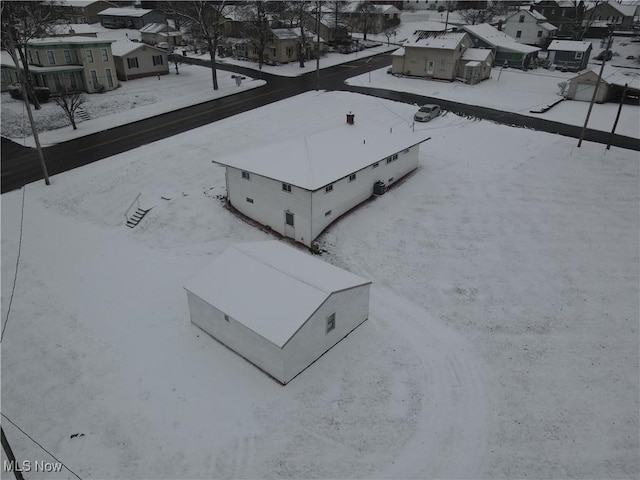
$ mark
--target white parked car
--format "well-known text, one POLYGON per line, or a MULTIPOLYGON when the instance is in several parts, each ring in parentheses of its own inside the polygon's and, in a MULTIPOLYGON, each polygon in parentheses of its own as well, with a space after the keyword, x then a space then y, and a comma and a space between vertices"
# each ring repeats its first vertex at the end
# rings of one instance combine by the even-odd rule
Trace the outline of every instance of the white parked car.
POLYGON ((414 116, 414 120, 420 122, 427 122, 436 117, 440 115, 441 111, 441 107, 438 105, 432 104, 428 104, 420 107, 418 111, 414 116))

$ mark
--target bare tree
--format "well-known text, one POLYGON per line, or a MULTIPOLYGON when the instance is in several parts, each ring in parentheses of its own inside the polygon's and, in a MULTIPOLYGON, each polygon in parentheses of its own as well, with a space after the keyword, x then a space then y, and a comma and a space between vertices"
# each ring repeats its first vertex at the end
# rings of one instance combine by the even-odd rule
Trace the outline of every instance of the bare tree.
POLYGON ((397 31, 397 27, 398 26, 389 24, 384 27, 383 32, 383 33, 387 39, 387 45, 390 45, 390 38, 396 34, 398 30, 397 31))
POLYGON ((298 45, 298 56, 299 62, 301 69, 305 66, 304 62, 308 53, 307 40, 312 37, 307 30, 307 26, 314 21, 314 3, 307 1, 289 1, 280 3, 284 7, 280 14, 280 19, 283 24, 290 28, 300 28, 300 41, 298 45))
POLYGON ((59 94, 53 97, 54 102, 63 109, 73 128, 75 131, 77 128, 75 118, 77 111, 86 100, 84 93, 82 91, 66 86, 59 89, 59 94))
POLYGON ((362 1, 356 5, 354 12, 355 22, 357 26, 363 35, 363 39, 367 41, 367 34, 376 29, 377 16, 376 15, 379 11, 378 7, 369 1, 362 1))
POLYGON ((40 103, 35 93, 34 85, 30 73, 27 55, 27 44, 30 40, 45 36, 56 18, 55 11, 56 4, 52 1, 41 2, 25 1, 12 1, 2 0, 0 4, 1 14, 1 45, 14 62, 21 83, 24 87, 31 102, 35 109, 41 109, 40 103))
POLYGON ((218 90, 216 55, 218 46, 225 35, 225 14, 229 8, 226 1, 190 0, 192 1, 168 1, 159 3, 159 9, 167 16, 177 20, 195 40, 206 45, 210 58, 213 89, 218 90))
POLYGON ((596 0, 591 6, 588 16, 584 2, 574 2, 575 14, 575 20, 573 34, 576 40, 582 40, 596 19, 595 14, 599 7, 604 1, 596 0))
POLYGON ((490 9, 482 9, 480 10, 470 9, 459 10, 459 15, 462 20, 467 24, 473 25, 490 22, 493 19, 494 15, 493 11, 490 9))
POLYGON ((268 39, 271 32, 269 25, 267 6, 267 1, 258 0, 244 5, 243 25, 241 28, 243 35, 247 38, 256 50, 258 57, 258 64, 260 71, 264 63, 264 52, 266 48, 268 39))

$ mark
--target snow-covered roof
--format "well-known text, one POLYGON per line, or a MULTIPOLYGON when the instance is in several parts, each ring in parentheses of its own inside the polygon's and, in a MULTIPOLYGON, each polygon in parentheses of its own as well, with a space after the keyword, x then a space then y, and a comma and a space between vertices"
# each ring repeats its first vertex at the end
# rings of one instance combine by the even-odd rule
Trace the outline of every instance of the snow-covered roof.
POLYGON ((0 50, 0 65, 8 66, 10 67, 14 67, 15 69, 15 63, 13 59, 10 55, 8 51, 4 50, 0 50))
POLYGON ((236 244, 228 248, 191 281, 184 288, 235 320, 243 324, 277 346, 283 347, 287 342, 332 293, 359 286, 370 284, 370 281, 315 258, 310 255, 276 240, 236 244))
POLYGON ((564 51, 583 52, 587 51, 591 45, 591 42, 587 42, 564 40, 554 40, 549 44, 548 50, 560 51, 564 51))
POLYGON ((139 32, 144 33, 166 33, 167 31, 172 32, 176 32, 175 28, 167 25, 166 23, 150 23, 139 29, 139 32))
MULTIPOLYGON (((609 65, 605 65, 602 75, 602 80, 608 84, 624 87, 626 83, 629 88, 640 91, 640 73, 632 69, 617 68, 609 65)), ((601 67, 597 67, 580 73, 571 78, 572 81, 583 77, 597 77, 600 73, 601 67)))
MULTIPOLYGON (((423 21, 419 23, 419 29, 413 33, 426 32, 441 32, 446 30, 447 28, 445 23, 436 21, 423 21)), ((449 25, 449 29, 451 28, 449 25)))
POLYGON ((282 40, 289 39, 297 39, 301 37, 300 28, 280 28, 278 29, 272 29, 271 31, 275 37, 282 40))
POLYGON ((486 23, 474 25, 463 25, 462 28, 468 33, 481 39, 492 46, 502 48, 500 49, 526 54, 542 50, 540 48, 518 43, 511 37, 492 26, 486 23))
POLYGON ((159 52, 166 53, 166 50, 150 45, 144 43, 138 42, 134 42, 128 39, 122 39, 114 42, 111 46, 112 50, 112 54, 115 56, 123 56, 128 54, 140 48, 145 47, 159 52))
POLYGON ((345 124, 338 128, 328 130, 306 137, 299 137, 283 142, 270 144, 254 149, 242 151, 213 161, 218 164, 236 168, 312 191, 319 189, 402 150, 425 141, 428 137, 426 130, 413 132, 407 128, 398 126, 393 129, 358 125, 356 116, 356 125, 345 124))
POLYGON ((481 62, 477 61, 470 61, 466 63, 465 66, 474 67, 481 65, 481 62))
POLYGON ((97 2, 99 0, 56 0, 55 5, 63 7, 76 7, 83 8, 91 5, 97 2))
POLYGON ((114 42, 114 39, 95 38, 84 36, 67 36, 65 37, 51 37, 30 39, 27 43, 30 46, 43 45, 53 45, 76 44, 109 44, 114 42))
POLYGON ((68 35, 72 29, 74 34, 78 35, 83 34, 97 34, 98 30, 90 24, 55 24, 50 27, 51 35, 68 35))
POLYGON ((115 7, 113 8, 108 8, 99 12, 98 15, 122 16, 125 17, 141 17, 153 11, 149 9, 125 8, 121 8, 115 7))
POLYGON ((449 32, 445 33, 435 32, 418 32, 403 44, 404 47, 414 47, 451 50, 457 48, 467 33, 462 32, 449 32))
POLYGON ((467 61, 481 61, 479 62, 486 61, 491 55, 493 50, 488 49, 476 48, 467 48, 460 59, 467 61))
POLYGON ((528 13, 533 16, 536 20, 542 21, 546 21, 547 20, 545 16, 539 12, 535 10, 533 10, 528 7, 520 7, 519 12, 519 13, 523 12, 523 11, 528 13))
POLYGON ((392 56, 397 56, 401 57, 405 55, 405 49, 401 47, 389 54, 392 56))
POLYGON ((542 28, 548 31, 553 31, 557 30, 557 27, 548 22, 541 22, 543 23, 539 23, 537 26, 542 28))

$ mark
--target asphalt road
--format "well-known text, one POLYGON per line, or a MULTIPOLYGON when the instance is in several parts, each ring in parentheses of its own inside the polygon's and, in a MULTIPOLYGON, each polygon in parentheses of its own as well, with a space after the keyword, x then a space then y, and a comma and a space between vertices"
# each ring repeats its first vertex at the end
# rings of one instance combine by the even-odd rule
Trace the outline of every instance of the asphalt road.
MULTIPOLYGON (((220 64, 219 69, 266 80, 267 84, 262 87, 157 116, 44 148, 43 152, 50 176, 118 154, 186 131, 314 89, 350 91, 412 104, 437 103, 454 113, 481 118, 503 124, 527 128, 579 138, 580 128, 546 120, 428 97, 407 93, 345 85, 344 81, 348 78, 390 65, 391 60, 387 53, 365 58, 321 70, 319 82, 315 71, 293 78, 275 76, 263 72, 257 75, 255 71, 227 64, 220 64)), ((7 192, 43 178, 36 149, 23 147, 2 137, 1 193, 7 192)), ((640 151, 640 140, 616 135, 612 138, 612 145, 640 151)), ((609 134, 588 129, 584 140, 602 143, 608 143, 609 134)), ((188 58, 180 60, 207 65, 206 61, 188 58)))

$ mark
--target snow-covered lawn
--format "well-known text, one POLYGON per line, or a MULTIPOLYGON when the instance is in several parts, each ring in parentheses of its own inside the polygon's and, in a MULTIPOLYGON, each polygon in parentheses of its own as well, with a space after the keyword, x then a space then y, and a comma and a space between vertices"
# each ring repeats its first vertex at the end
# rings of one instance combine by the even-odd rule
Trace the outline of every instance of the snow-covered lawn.
MULTIPOLYGON (((271 238, 228 212, 217 197, 224 194, 224 171, 210 160, 235 151, 336 127, 351 110, 359 123, 408 129, 415 107, 355 94, 310 92, 53 177, 50 188, 39 182, 2 196, 2 319, 6 318, 18 251, 23 193, 25 198, 20 261, 11 310, 2 344, 2 412, 83 478, 637 478, 640 473, 638 432, 639 172, 638 153, 586 142, 579 150, 574 139, 446 115, 420 127, 432 131, 432 139, 421 146, 420 168, 401 185, 343 218, 322 235, 323 259, 374 281, 369 320, 284 388, 190 324, 183 285, 230 243, 271 238), (136 229, 125 228, 124 212, 138 192, 153 209, 136 229)), ((19 459, 50 460, 46 454, 7 421, 2 425, 19 459)))

